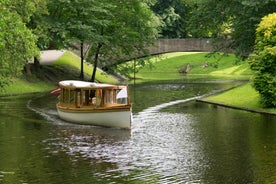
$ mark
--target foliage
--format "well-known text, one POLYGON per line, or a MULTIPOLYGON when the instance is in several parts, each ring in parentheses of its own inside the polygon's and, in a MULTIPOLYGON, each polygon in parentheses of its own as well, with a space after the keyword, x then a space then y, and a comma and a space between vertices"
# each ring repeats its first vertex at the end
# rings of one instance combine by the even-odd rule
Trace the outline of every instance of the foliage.
MULTIPOLYGON (((79 1, 71 0, 67 1, 59 0, 51 1, 48 5, 49 13, 48 19, 50 23, 50 30, 54 32, 57 31, 59 34, 58 39, 63 46, 68 42, 75 42, 80 44, 81 64, 80 79, 84 80, 83 65, 85 56, 87 52, 84 48, 85 43, 89 43, 96 40, 101 39, 100 33, 96 31, 98 27, 106 25, 109 21, 104 18, 110 16, 107 10, 109 6, 108 4, 103 4, 102 2, 91 0, 85 0, 79 1)), ((56 35, 52 34, 54 36, 56 35)))
MULTIPOLYGON (((44 50, 49 48, 50 36, 47 30, 48 28, 48 26, 45 21, 45 17, 48 13, 47 5, 48 1, 49 0, 32 0, 32 7, 32 13, 30 17, 28 22, 26 22, 26 26, 30 29, 31 29, 34 35, 36 35, 37 39, 37 45, 40 50, 44 50)), ((24 8, 23 11, 28 11, 28 9, 24 8)), ((24 0, 21 1, 24 2, 24 0)), ((23 6, 22 6, 20 7, 25 7, 23 6)))
POLYGON ((21 12, 22 8, 20 2, 24 2, 22 1, 0 1, 0 47, 0 51, 1 55, 0 59, 1 77, 1 81, 5 80, 10 77, 16 77, 20 75, 26 62, 38 54, 38 50, 36 44, 36 38, 32 31, 26 27, 26 21, 28 21, 31 15, 32 4, 31 1, 24 1, 27 5, 26 6, 26 12, 24 13, 21 12))
POLYGON ((256 40, 255 44, 254 55, 252 54, 250 58, 250 65, 252 70, 255 71, 254 78, 254 86, 256 90, 260 93, 261 102, 267 107, 276 107, 276 13, 267 15, 263 18, 256 30, 256 40))
MULTIPOLYGON (((139 0, 125 1, 114 1, 104 0, 103 3, 109 4, 109 10, 110 16, 106 17, 101 14, 95 14, 95 18, 107 20, 107 24, 101 24, 95 27, 95 34, 100 36, 91 42, 91 48, 89 53, 88 60, 89 61, 94 64, 95 69, 98 65, 98 60, 100 63, 102 68, 112 70, 116 69, 117 64, 124 61, 128 58, 139 55, 144 55, 148 53, 146 47, 151 44, 153 44, 156 38, 158 33, 157 31, 158 21, 152 12, 147 5, 139 0)), ((95 77, 95 70, 94 70, 90 81, 94 81, 95 77)))
POLYGON ((187 24, 187 20, 189 19, 191 10, 192 10, 191 3, 190 3, 185 0, 158 0, 149 2, 151 8, 161 21, 161 28, 160 37, 165 38, 184 38, 188 36, 187 29, 186 30, 187 24))
POLYGON ((48 20, 50 27, 50 31, 57 34, 51 34, 54 35, 58 35, 60 42, 64 44, 64 40, 77 42, 80 46, 81 54, 81 73, 80 77, 83 78, 83 62, 85 57, 89 62, 93 63, 95 69, 92 73, 91 81, 95 81, 96 71, 99 62, 101 67, 106 68, 116 67, 116 63, 123 60, 128 56, 135 52, 139 53, 144 51, 145 46, 153 42, 157 35, 156 28, 153 14, 146 5, 139 0, 127 1, 113 1, 105 0, 101 1, 89 0, 76 1, 72 0, 67 1, 61 0, 51 1, 48 6, 49 12, 48 20), (86 50, 83 48, 88 45, 86 50), (89 56, 85 54, 89 52, 89 56))
POLYGON ((248 56, 248 54, 252 52, 254 44, 255 38, 255 30, 257 25, 260 21, 262 17, 266 15, 275 11, 276 7, 275 0, 265 0, 261 1, 249 0, 199 0, 194 5, 195 8, 192 13, 192 17, 189 21, 189 31, 193 37, 208 37, 210 36, 216 39, 219 43, 224 42, 220 46, 229 48, 234 50, 238 55, 243 56, 248 56), (227 40, 227 44, 225 44, 224 40, 227 40))

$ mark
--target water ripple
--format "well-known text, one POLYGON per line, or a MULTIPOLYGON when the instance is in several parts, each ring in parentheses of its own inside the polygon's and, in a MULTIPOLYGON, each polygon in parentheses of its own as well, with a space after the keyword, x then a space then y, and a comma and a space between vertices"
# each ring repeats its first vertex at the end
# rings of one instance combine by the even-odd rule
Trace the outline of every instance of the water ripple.
MULTIPOLYGON (((185 180, 190 181, 198 176, 188 177, 188 176, 195 173, 200 173, 199 170, 203 168, 203 158, 200 154, 200 148, 198 144, 196 135, 192 125, 194 118, 190 114, 180 113, 176 113, 160 112, 161 109, 178 104, 183 103, 201 98, 204 96, 197 96, 191 98, 173 101, 154 106, 146 109, 133 116, 133 122, 131 132, 123 130, 115 130, 111 129, 76 126, 74 128, 65 126, 57 127, 56 132, 57 138, 44 140, 44 144, 48 144, 47 150, 51 154, 56 154, 65 153, 72 158, 72 162, 77 162, 80 158, 92 161, 92 165, 97 164, 108 164, 104 174, 101 170, 95 173, 95 176, 100 176, 106 178, 127 177, 131 176, 133 180, 137 179, 149 182, 154 178, 160 182, 157 183, 179 183, 185 180)), ((36 107, 32 107, 31 100, 27 103, 28 108, 38 113, 56 125, 67 125, 58 119, 54 111, 36 107)))

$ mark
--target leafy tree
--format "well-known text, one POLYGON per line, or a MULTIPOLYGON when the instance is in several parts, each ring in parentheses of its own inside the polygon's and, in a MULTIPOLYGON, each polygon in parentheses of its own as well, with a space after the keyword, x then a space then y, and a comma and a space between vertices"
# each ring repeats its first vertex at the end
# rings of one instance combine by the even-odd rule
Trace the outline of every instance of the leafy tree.
POLYGON ((70 1, 63 1, 59 0, 55 1, 51 0, 47 0, 46 9, 47 9, 47 13, 42 16, 36 17, 36 19, 32 19, 32 23, 31 25, 34 29, 35 27, 35 33, 39 36, 38 45, 40 49, 59 49, 67 47, 68 43, 66 33, 66 17, 67 19, 71 18, 66 15, 66 7, 70 7, 70 1))
POLYGON ((154 12, 160 19, 162 23, 160 37, 169 38, 184 38, 188 36, 187 27, 187 21, 189 18, 191 10, 191 3, 184 0, 156 0, 154 1, 147 2, 149 3, 151 8, 154 12))
POLYGON ((254 50, 254 55, 251 55, 250 60, 250 65, 252 70, 255 71, 254 80, 253 79, 255 89, 259 92, 261 99, 261 103, 268 107, 276 107, 276 13, 267 15, 263 18, 256 31, 256 40, 254 50))
POLYGON ((49 31, 55 34, 50 34, 57 37, 60 41, 61 45, 66 46, 66 42, 75 42, 80 44, 81 62, 81 68, 80 77, 83 81, 84 76, 83 71, 83 63, 85 58, 86 52, 84 48, 84 45, 89 43, 93 40, 98 40, 98 38, 102 36, 97 31, 97 27, 105 25, 107 21, 103 18, 108 16, 108 11, 106 11, 107 4, 92 0, 80 0, 82 1, 70 0, 66 1, 60 0, 52 1, 48 4, 49 13, 48 21, 50 26, 49 31))
POLYGON ((116 65, 122 61, 124 61, 128 58, 133 55, 138 55, 142 53, 147 53, 146 46, 153 44, 156 38, 158 33, 157 29, 158 21, 152 12, 147 5, 140 0, 124 1, 114 1, 104 0, 103 3, 105 4, 109 4, 108 12, 112 15, 106 16, 102 14, 96 14, 97 18, 100 20, 104 19, 108 22, 105 24, 100 24, 94 27, 96 35, 100 35, 91 42, 91 49, 89 53, 89 59, 94 65, 94 69, 92 74, 91 81, 95 81, 96 69, 98 66, 99 60, 103 68, 116 68, 116 65))
POLYGON ((16 3, 13 1, 9 1, 1 0, 0 3, 0 48, 1 57, 0 58, 0 64, 2 80, 11 77, 15 77, 21 74, 22 69, 26 62, 35 56, 39 54, 38 49, 36 46, 36 38, 32 31, 26 27, 26 23, 29 19, 32 14, 31 12, 31 1, 25 1, 26 3, 30 3, 27 7, 30 11, 26 11, 29 13, 23 14, 19 11, 21 5, 16 3))
POLYGON ((236 55, 237 54, 241 56, 246 56, 253 51, 253 49, 255 38, 255 32, 257 25, 261 20, 262 17, 266 15, 275 11, 276 7, 275 0, 265 0, 261 1, 249 0, 199 0, 201 1, 196 1, 194 5, 195 9, 192 13, 192 17, 189 21, 189 30, 193 37, 208 37, 210 36, 219 40, 227 38, 228 40, 226 47, 230 48, 236 51, 236 55))
POLYGON ((51 40, 61 40, 62 45, 66 45, 65 41, 72 42, 76 42, 80 45, 81 51, 81 71, 80 78, 83 78, 83 61, 86 56, 86 52, 89 51, 88 60, 94 64, 94 69, 92 74, 91 81, 95 81, 96 70, 100 62, 102 67, 109 68, 127 56, 135 52, 137 53, 146 51, 144 49, 146 45, 152 43, 157 34, 154 16, 149 8, 141 0, 125 1, 115 1, 104 0, 100 1, 90 0, 80 0, 82 1, 70 0, 66 1, 62 0, 55 0, 48 3, 49 15, 47 19, 50 34, 58 37, 57 39, 51 38, 51 40), (88 44, 88 48, 85 52, 84 47, 88 44))
MULTIPOLYGON (((47 25, 45 22, 45 15, 49 14, 48 13, 48 11, 47 4, 49 0, 32 0, 33 13, 31 15, 29 20, 26 25, 27 25, 28 28, 32 30, 33 34, 35 34, 37 38, 37 45, 40 50, 44 50, 49 48, 48 44, 49 42, 49 35, 47 31, 48 26, 47 25)), ((27 10, 23 8, 23 10, 27 11, 27 10)))

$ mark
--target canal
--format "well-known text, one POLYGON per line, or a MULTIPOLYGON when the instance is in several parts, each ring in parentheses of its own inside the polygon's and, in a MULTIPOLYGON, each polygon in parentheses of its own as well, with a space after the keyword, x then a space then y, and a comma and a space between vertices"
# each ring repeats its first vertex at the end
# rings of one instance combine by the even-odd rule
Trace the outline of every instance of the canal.
POLYGON ((133 105, 133 121, 131 130, 122 130, 72 124, 59 119, 55 107, 56 97, 45 93, 16 96, 0 97, 0 183, 7 184, 69 184, 76 183, 80 184, 101 183, 161 183, 265 183, 272 183, 276 181, 276 117, 220 107, 195 101, 195 99, 207 94, 226 89, 236 84, 227 82, 213 82, 209 83, 171 84, 147 84, 130 86, 131 98, 133 105))

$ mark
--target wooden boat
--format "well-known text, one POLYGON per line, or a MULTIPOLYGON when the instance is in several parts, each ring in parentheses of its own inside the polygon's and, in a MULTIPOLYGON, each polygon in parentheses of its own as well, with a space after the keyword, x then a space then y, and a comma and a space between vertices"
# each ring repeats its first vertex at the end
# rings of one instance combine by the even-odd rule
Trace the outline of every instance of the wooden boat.
MULTIPOLYGON (((128 94, 128 90, 127 86, 121 86, 106 84, 95 83, 80 81, 70 80, 59 82, 60 94, 58 98, 57 109, 60 118, 67 121, 81 124, 96 125, 100 126, 121 128, 130 129, 131 127, 131 119, 132 119, 130 99, 128 94)), ((57 93, 58 90, 54 90, 53 93, 57 93)))

